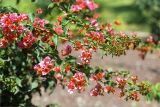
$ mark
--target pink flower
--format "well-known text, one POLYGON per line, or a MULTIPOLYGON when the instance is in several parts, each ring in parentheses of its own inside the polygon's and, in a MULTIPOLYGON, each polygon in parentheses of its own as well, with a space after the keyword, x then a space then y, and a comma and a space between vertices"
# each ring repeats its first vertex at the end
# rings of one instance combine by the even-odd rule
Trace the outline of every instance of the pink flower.
POLYGON ((96 30, 100 30, 99 23, 98 24, 97 19, 92 18, 88 18, 86 19, 90 21, 90 25, 96 29, 96 30))
POLYGON ((71 11, 74 12, 78 12, 87 8, 91 11, 96 10, 94 9, 98 8, 98 5, 93 2, 95 1, 91 0, 93 1, 87 0, 76 0, 76 4, 73 4, 71 7, 71 11))
POLYGON ((64 31, 63 30, 62 26, 60 25, 58 25, 53 29, 58 35, 62 35, 64 31))
POLYGON ((49 73, 53 68, 54 67, 52 63, 51 58, 48 56, 46 57, 38 64, 34 66, 34 70, 38 73, 37 74, 41 75, 45 75, 49 73))
POLYGON ((22 34, 26 29, 24 26, 20 25, 18 26, 17 27, 17 31, 20 33, 18 34, 22 34))
POLYGON ((119 35, 121 36, 119 37, 126 38, 126 34, 121 32, 120 33, 119 35))
POLYGON ((148 39, 146 40, 148 43, 152 43, 153 42, 153 38, 154 37, 150 36, 146 38, 148 39))
POLYGON ((33 26, 41 28, 44 28, 45 24, 46 24, 50 23, 46 20, 38 18, 36 18, 33 23, 33 26))
POLYGON ((78 12, 83 9, 79 6, 81 5, 72 5, 71 7, 71 11, 74 12, 78 12))
POLYGON ((29 21, 29 18, 27 14, 20 14, 19 19, 21 21, 29 21))
POLYGON ((98 8, 98 5, 96 4, 92 1, 87 0, 86 3, 87 7, 91 10, 90 11, 96 10, 94 9, 98 8))
POLYGON ((65 47, 66 48, 61 51, 62 56, 65 56, 70 54, 72 50, 72 47, 69 45, 68 45, 65 47))

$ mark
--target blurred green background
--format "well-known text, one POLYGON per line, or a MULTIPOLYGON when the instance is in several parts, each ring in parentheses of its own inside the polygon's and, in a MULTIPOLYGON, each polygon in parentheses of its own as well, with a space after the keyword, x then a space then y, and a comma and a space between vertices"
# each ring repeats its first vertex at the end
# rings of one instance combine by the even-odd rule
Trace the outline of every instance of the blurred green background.
MULTIPOLYGON (((117 30, 126 31, 130 31, 149 32, 160 35, 160 0, 95 0, 95 2, 99 4, 99 8, 97 11, 100 15, 100 21, 104 23, 114 23, 114 21, 118 20, 122 23, 121 26, 116 27, 117 30)), ((43 8, 44 12, 44 13, 40 16, 44 18, 44 16, 47 20, 54 21, 56 14, 60 13, 54 9, 51 13, 51 15, 48 14, 48 10, 47 9, 50 2, 50 0, 36 0, 34 3, 30 2, 35 0, 33 0, 0 0, 1 1, 0 6, 12 6, 16 8, 21 12, 29 13, 31 12, 35 12, 36 8, 43 8), (16 3, 19 2, 18 4, 16 3)))

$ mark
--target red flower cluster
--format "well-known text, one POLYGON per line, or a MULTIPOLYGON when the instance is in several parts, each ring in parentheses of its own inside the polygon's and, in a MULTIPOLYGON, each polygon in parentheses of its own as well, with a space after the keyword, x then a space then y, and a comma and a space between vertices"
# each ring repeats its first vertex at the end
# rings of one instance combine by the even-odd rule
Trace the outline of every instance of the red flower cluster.
POLYGON ((99 83, 97 83, 95 87, 92 89, 91 88, 90 95, 93 96, 104 95, 104 92, 110 93, 110 92, 114 94, 115 93, 115 89, 111 86, 104 86, 104 87, 99 83))
POLYGON ((12 42, 17 39, 19 35, 23 33, 26 28, 22 25, 20 24, 25 21, 29 21, 29 19, 27 15, 25 14, 19 14, 19 15, 16 13, 11 13, 9 14, 3 14, 0 18, 0 26, 2 29, 3 38, 1 39, 0 40, 0 48, 4 48, 7 47, 8 43, 12 42))
POLYGON ((42 75, 46 75, 47 74, 53 69, 54 65, 53 66, 52 61, 50 57, 48 56, 46 57, 38 64, 34 66, 34 70, 38 73, 36 74, 42 75))
POLYGON ((41 37, 41 40, 45 43, 47 43, 51 45, 54 45, 53 39, 51 39, 53 35, 52 34, 49 30, 45 28, 45 25, 49 23, 48 21, 43 19, 37 18, 36 18, 33 23, 34 29, 35 30, 34 35, 36 37, 41 37))
POLYGON ((100 72, 95 75, 91 75, 90 80, 93 81, 98 81, 103 79, 105 74, 104 72, 100 72))
POLYGON ((93 96, 103 95, 104 91, 104 88, 100 85, 102 84, 97 83, 97 84, 92 90, 91 88, 90 95, 93 96))
POLYGON ((76 12, 78 12, 87 8, 91 11, 96 10, 94 9, 98 8, 98 5, 96 4, 95 3, 93 0, 76 0, 76 4, 72 5, 71 7, 71 11, 76 12))
POLYGON ((92 57, 92 52, 91 51, 93 50, 89 49, 91 50, 85 49, 87 50, 83 49, 81 52, 81 53, 80 57, 82 62, 85 64, 89 64, 92 57))
POLYGON ((61 68, 57 66, 58 67, 54 67, 53 70, 58 73, 62 72, 61 71, 61 68))
POLYGON ((46 24, 50 23, 46 20, 38 18, 36 18, 33 23, 33 26, 36 27, 40 28, 44 28, 45 24, 46 24))
POLYGON ((118 77, 116 79, 116 83, 117 83, 119 88, 123 89, 127 82, 127 79, 122 78, 118 77))
POLYGON ((73 93, 74 90, 77 90, 81 92, 85 90, 85 85, 86 81, 85 78, 85 74, 81 72, 78 72, 74 74, 74 75, 69 82, 67 86, 68 87, 68 91, 70 94, 73 93))
POLYGON ((0 48, 6 48, 8 44, 8 40, 4 38, 3 38, 1 39, 0 40, 0 48))
POLYGON ((110 93, 110 92, 114 94, 115 93, 115 89, 111 86, 106 86, 104 89, 105 92, 110 93))
POLYGON ((93 31, 91 32, 87 35, 87 37, 92 39, 93 41, 97 41, 101 43, 104 43, 105 42, 104 35, 103 33, 93 31))
POLYGON ((140 99, 137 92, 134 92, 130 93, 130 97, 129 95, 130 99, 137 101, 141 100, 140 99))
POLYGON ((21 48, 29 48, 35 43, 36 39, 31 32, 27 32, 26 35, 21 42, 18 43, 18 47, 21 48))
POLYGON ((131 77, 131 78, 134 84, 136 84, 136 82, 138 79, 138 77, 134 75, 132 76, 131 77))
POLYGON ((71 65, 70 64, 65 67, 65 71, 66 73, 70 71, 71 69, 71 65))
POLYGON ((83 43, 82 45, 81 41, 75 41, 75 50, 83 49, 83 43))

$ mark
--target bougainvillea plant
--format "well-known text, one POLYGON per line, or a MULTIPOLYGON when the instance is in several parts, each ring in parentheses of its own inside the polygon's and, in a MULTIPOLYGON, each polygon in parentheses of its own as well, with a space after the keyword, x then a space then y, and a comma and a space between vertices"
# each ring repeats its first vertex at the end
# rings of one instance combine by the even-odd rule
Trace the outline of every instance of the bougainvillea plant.
POLYGON ((128 100, 140 101, 140 94, 145 96, 149 94, 151 89, 151 84, 145 81, 139 82, 137 76, 129 73, 129 71, 115 71, 107 70, 97 67, 92 67, 90 63, 92 59, 92 54, 99 50, 105 53, 101 56, 109 55, 116 56, 125 55, 126 50, 133 49, 139 50, 143 59, 146 53, 156 47, 159 47, 159 44, 155 44, 151 37, 148 37, 146 42, 141 41, 136 35, 135 33, 129 36, 121 32, 117 32, 112 28, 112 24, 102 24, 98 22, 98 16, 94 10, 100 6, 92 0, 52 0, 48 8, 58 9, 61 13, 61 15, 57 17, 56 21, 52 23, 44 19, 38 18, 36 14, 40 14, 44 11, 40 8, 36 9, 35 15, 20 13, 15 9, 11 7, 0 7, 0 75, 1 91, 0 91, 2 99, 1 105, 4 106, 8 105, 17 106, 33 106, 31 102, 32 94, 36 92, 40 92, 40 87, 53 90, 57 85, 61 85, 63 88, 67 89, 69 93, 73 93, 76 91, 81 92, 85 91, 87 86, 93 81, 96 85, 90 90, 89 94, 92 96, 106 95, 108 93, 115 94, 128 100), (77 51, 79 54, 79 58, 72 55, 72 51, 77 51), (58 47, 62 44, 64 46, 60 51, 58 47))

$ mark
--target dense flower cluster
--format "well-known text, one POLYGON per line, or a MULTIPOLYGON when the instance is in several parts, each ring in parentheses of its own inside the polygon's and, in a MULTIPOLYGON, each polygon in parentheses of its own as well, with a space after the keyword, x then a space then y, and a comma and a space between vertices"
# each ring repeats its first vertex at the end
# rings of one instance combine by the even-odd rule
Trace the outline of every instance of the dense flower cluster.
POLYGON ((85 49, 87 50, 82 50, 81 53, 80 57, 82 62, 85 64, 89 64, 92 57, 92 50, 91 49, 89 50, 85 49))
POLYGON ((105 73, 104 72, 100 72, 95 75, 92 74, 90 78, 91 81, 98 81, 103 79, 105 75, 105 73))
POLYGON ((42 42, 47 43, 52 46, 54 45, 54 43, 53 38, 52 40, 53 35, 50 31, 50 30, 45 28, 45 25, 49 23, 50 22, 44 19, 36 18, 35 19, 33 23, 34 28, 35 32, 34 30, 34 36, 38 38, 38 37, 41 38, 42 42))
POLYGON ((36 18, 33 23, 33 26, 39 28, 44 29, 45 24, 46 24, 50 23, 46 20, 38 18, 36 18))
POLYGON ((110 91, 113 95, 115 93, 115 89, 111 86, 106 86, 105 88, 104 86, 104 91, 108 93, 110 93, 110 91))
POLYGON ((82 45, 81 41, 75 41, 75 50, 83 49, 83 43, 82 45))
POLYGON ((13 13, 9 14, 3 14, 0 18, 0 26, 2 29, 3 38, 0 39, 0 48, 4 48, 7 47, 7 46, 9 43, 15 41, 13 40, 17 40, 17 39, 26 29, 21 23, 25 21, 29 21, 29 19, 27 15, 26 14, 22 14, 13 13))
POLYGON ((130 93, 130 97, 129 95, 130 99, 137 101, 141 100, 140 99, 137 92, 134 92, 130 93))
POLYGON ((123 78, 117 77, 116 80, 117 83, 119 88, 123 89, 126 84, 127 81, 128 80, 123 78))
POLYGON ((27 32, 25 36, 22 41, 19 42, 18 45, 19 48, 29 48, 35 43, 36 39, 31 32, 27 32))
POLYGON ((85 74, 81 72, 78 72, 74 74, 74 75, 69 82, 67 86, 68 87, 68 91, 69 93, 73 93, 74 90, 77 90, 81 92, 85 90, 86 81, 85 78, 85 74))
POLYGON ((91 41, 98 41, 100 43, 104 43, 105 42, 104 35, 105 34, 98 32, 93 32, 95 31, 91 32, 86 36, 91 39, 93 40, 91 41))
POLYGON ((53 68, 54 66, 50 57, 48 56, 46 57, 38 64, 34 66, 34 70, 38 73, 37 74, 41 75, 45 75, 49 73, 53 68))
POLYGON ((103 95, 104 90, 102 86, 100 85, 102 84, 97 83, 97 85, 90 91, 90 95, 93 96, 103 95))

